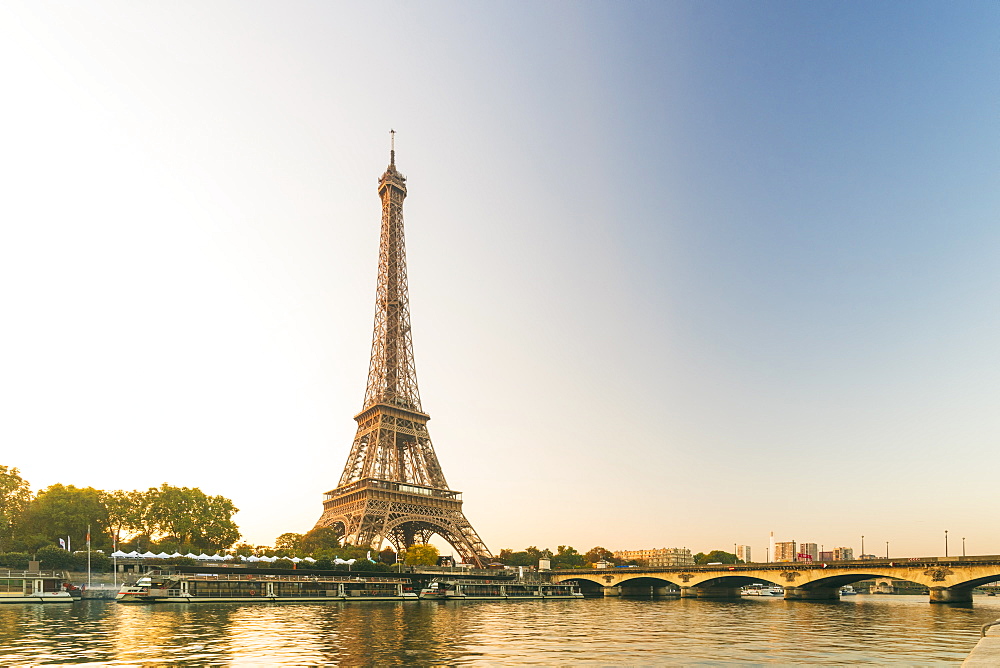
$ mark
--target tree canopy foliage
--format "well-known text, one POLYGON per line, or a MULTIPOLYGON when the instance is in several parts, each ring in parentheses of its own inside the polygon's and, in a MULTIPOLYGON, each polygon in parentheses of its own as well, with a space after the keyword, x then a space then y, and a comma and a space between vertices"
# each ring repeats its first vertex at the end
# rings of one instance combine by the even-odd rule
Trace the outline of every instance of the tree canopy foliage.
POLYGON ((133 549, 168 545, 173 549, 214 551, 227 548, 239 539, 240 533, 232 517, 238 510, 230 499, 220 496, 209 496, 197 488, 175 487, 165 484, 145 491, 103 490, 56 483, 32 496, 29 484, 21 478, 18 469, 0 465, 0 550, 13 549, 33 553, 44 546, 55 546, 61 538, 68 539, 69 546, 81 549, 85 546, 89 526, 94 549, 107 550, 117 543, 125 547, 131 540, 133 549))
POLYGON ((695 564, 702 565, 712 563, 732 564, 739 563, 735 554, 726 552, 722 550, 713 550, 707 554, 699 552, 694 557, 695 564))
POLYGON ((416 544, 406 549, 404 563, 408 565, 419 565, 432 566, 436 564, 439 556, 439 550, 434 546, 430 544, 416 544))
POLYGON ((208 496, 198 488, 176 487, 163 483, 160 488, 151 488, 147 493, 147 511, 149 519, 149 526, 162 536, 169 536, 182 545, 194 545, 205 549, 216 550, 229 547, 239 539, 240 533, 232 518, 238 511, 232 501, 222 496, 208 496))
POLYGON ((502 549, 497 559, 502 563, 509 566, 516 566, 537 567, 540 559, 549 559, 551 567, 555 569, 584 568, 590 568, 600 560, 612 560, 613 554, 608 550, 599 546, 592 548, 584 554, 579 553, 576 549, 570 546, 560 545, 554 554, 549 548, 540 549, 534 545, 517 552, 510 549, 502 549))
POLYGON ((20 522, 27 507, 31 500, 31 494, 30 485, 21 477, 18 469, 0 465, 0 550, 6 549, 8 543, 12 538, 19 522, 20 522))
POLYGON ((301 534, 289 532, 282 534, 275 539, 274 547, 278 550, 282 550, 293 551, 298 549, 304 534, 301 534))
POLYGON ((336 548, 340 546, 340 532, 336 529, 332 528, 320 527, 311 530, 304 534, 299 542, 299 549, 309 552, 314 552, 318 550, 336 548))

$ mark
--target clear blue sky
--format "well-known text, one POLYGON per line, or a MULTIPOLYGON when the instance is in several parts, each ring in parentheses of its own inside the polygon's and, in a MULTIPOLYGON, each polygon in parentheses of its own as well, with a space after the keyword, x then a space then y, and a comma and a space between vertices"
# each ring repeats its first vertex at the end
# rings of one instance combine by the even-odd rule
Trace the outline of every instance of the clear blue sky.
POLYGON ((36 489, 56 482, 131 490, 167 482, 233 498, 244 535, 256 544, 312 526, 347 457, 364 391, 374 307, 379 211, 375 182, 388 161, 388 129, 397 129, 397 165, 410 178, 406 214, 414 340, 421 392, 436 449, 451 486, 465 492, 466 513, 492 550, 528 546, 730 548, 738 541, 762 554, 768 537, 858 547, 922 556, 943 552, 943 530, 967 539, 970 553, 999 553, 992 477, 1000 467, 1000 220, 1000 4, 993 2, 319 3, 297 2, 31 2, 0 6, 0 57, 4 58, 0 206, 0 391, 2 464, 19 467, 36 489))

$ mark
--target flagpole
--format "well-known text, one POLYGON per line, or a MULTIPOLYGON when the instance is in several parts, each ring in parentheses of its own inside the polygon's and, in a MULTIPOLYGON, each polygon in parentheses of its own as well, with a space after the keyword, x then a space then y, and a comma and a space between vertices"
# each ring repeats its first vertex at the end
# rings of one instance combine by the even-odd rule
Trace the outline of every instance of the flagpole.
POLYGON ((87 572, 88 590, 91 585, 91 526, 92 525, 88 524, 87 533, 87 572))

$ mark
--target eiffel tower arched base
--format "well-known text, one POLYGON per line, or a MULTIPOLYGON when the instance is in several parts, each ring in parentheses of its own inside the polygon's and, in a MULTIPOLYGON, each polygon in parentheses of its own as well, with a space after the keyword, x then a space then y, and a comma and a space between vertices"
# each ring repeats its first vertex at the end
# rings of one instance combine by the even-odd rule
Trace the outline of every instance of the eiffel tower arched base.
POLYGON ((434 535, 438 535, 452 546, 465 562, 485 567, 493 557, 462 512, 459 494, 452 490, 434 490, 419 488, 420 493, 408 493, 406 485, 381 481, 363 481, 369 483, 360 486, 355 484, 330 492, 324 506, 324 511, 315 528, 342 526, 344 542, 378 549, 387 541, 398 553, 403 553, 414 544, 425 543, 434 535))

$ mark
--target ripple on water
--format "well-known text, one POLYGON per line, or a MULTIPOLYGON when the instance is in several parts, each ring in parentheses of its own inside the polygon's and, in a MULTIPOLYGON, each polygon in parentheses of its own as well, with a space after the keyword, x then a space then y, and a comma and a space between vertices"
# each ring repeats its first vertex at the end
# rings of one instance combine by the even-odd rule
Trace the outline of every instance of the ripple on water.
POLYGON ((793 602, 767 598, 725 602, 684 599, 644 600, 614 598, 568 601, 275 604, 223 604, 131 606, 102 601, 87 601, 71 605, 9 605, 0 607, 0 661, 3 665, 61 663, 104 665, 167 664, 241 665, 268 664, 307 665, 336 663, 346 665, 592 664, 597 665, 699 664, 710 665, 770 663, 819 665, 866 664, 928 665, 961 661, 976 643, 980 624, 1000 618, 1000 600, 977 596, 973 609, 928 605, 926 597, 858 595, 837 603, 793 602))

